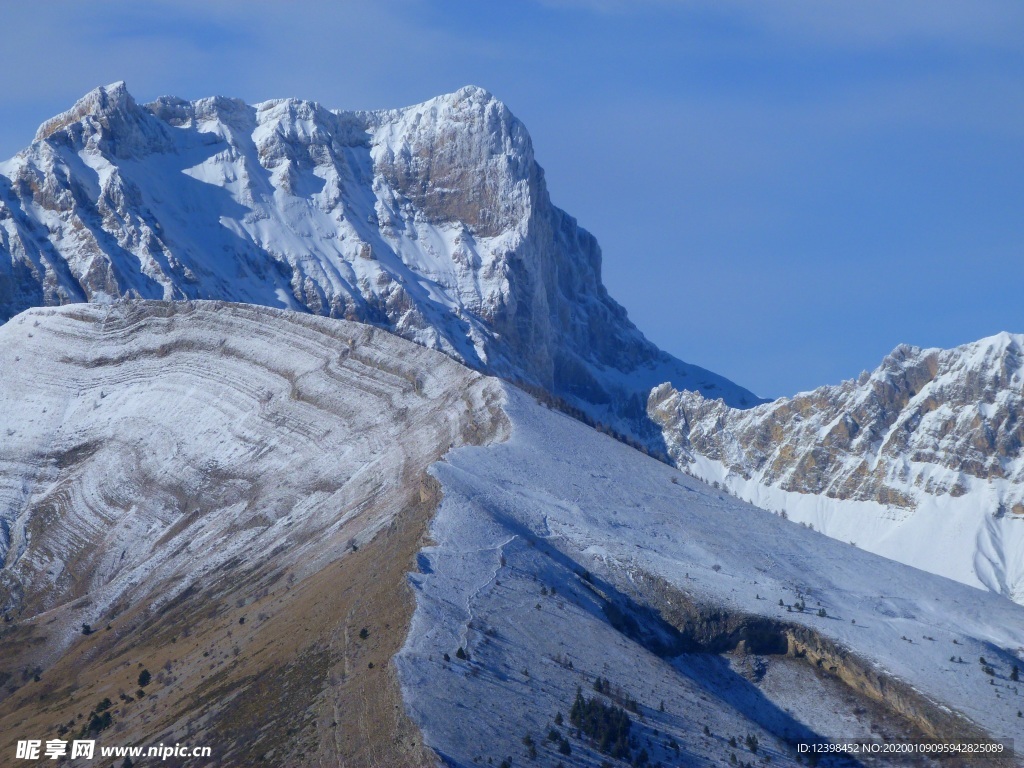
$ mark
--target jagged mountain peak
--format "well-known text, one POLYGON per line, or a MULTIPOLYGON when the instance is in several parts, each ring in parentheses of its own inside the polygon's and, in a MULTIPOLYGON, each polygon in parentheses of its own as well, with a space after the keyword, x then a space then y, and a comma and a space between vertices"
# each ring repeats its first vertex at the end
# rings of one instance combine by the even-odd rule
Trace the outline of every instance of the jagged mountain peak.
POLYGON ((166 96, 141 107, 120 83, 94 91, 41 130, 42 140, 0 168, 0 186, 11 190, 0 203, 0 321, 32 306, 133 297, 164 300, 225 299, 369 322, 448 354, 476 368, 542 390, 616 429, 659 443, 658 432, 647 422, 644 405, 650 387, 665 380, 741 407, 760 402, 754 395, 719 376, 669 357, 644 338, 601 284, 601 251, 594 237, 551 201, 527 129, 500 100, 483 88, 469 86, 407 108, 369 112, 335 110, 302 99, 275 99, 252 105, 222 96, 190 101, 166 96))
POLYGON ((959 348, 966 367, 983 372, 1005 377, 1009 382, 1016 381, 1020 387, 1022 373, 1024 373, 1024 334, 1014 334, 1005 331, 959 348))
POLYGON ((900 344, 885 357, 877 370, 881 372, 892 372, 908 366, 918 365, 923 361, 942 357, 948 360, 957 360, 962 366, 975 370, 989 369, 994 362, 998 361, 1013 367, 1019 367, 1021 352, 1024 347, 1024 334, 1016 334, 1003 331, 988 337, 948 349, 936 348, 923 348, 907 344, 900 344))
POLYGON ((79 121, 88 116, 100 117, 137 110, 137 104, 129 92, 124 81, 118 81, 109 85, 97 87, 78 100, 70 109, 44 122, 37 131, 34 141, 43 141, 71 124, 79 121))
MULTIPOLYGON (((430 112, 468 115, 482 115, 489 111, 493 111, 508 120, 515 119, 506 105, 490 91, 482 87, 474 85, 466 85, 454 91, 435 96, 418 103, 401 108, 392 108, 363 111, 363 114, 376 115, 388 118, 403 114, 425 114, 430 112)), ((333 110, 340 114, 344 114, 346 110, 333 110)))
POLYGON ((71 109, 43 123, 37 131, 34 142, 46 142, 56 145, 66 145, 75 149, 97 151, 107 156, 120 159, 136 158, 155 152, 166 152, 172 148, 173 142, 160 122, 153 120, 149 112, 138 104, 129 92, 123 80, 112 84, 96 88, 77 101, 71 109))

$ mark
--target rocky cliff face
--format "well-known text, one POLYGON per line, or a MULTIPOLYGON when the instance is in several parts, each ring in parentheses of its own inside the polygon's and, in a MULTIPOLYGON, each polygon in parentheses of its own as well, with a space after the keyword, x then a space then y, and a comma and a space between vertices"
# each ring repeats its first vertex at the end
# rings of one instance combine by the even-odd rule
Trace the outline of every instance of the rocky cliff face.
POLYGON ((752 394, 714 374, 671 358, 644 339, 601 284, 601 253, 595 239, 551 203, 525 127, 498 99, 473 86, 407 109, 369 113, 332 111, 310 101, 277 100, 251 106, 225 97, 186 101, 168 97, 140 106, 120 83, 91 92, 69 111, 42 124, 32 146, 0 167, 0 321, 30 306, 109 301, 121 295, 155 299, 222 299, 288 308, 377 324, 482 370, 541 388, 610 424, 643 421, 646 392, 661 380, 723 398, 737 408, 759 402, 752 394))
POLYGON ((905 537, 927 535, 911 521, 929 513, 958 519, 966 526, 944 540, 933 527, 931 560, 918 565, 942 573, 943 553, 958 547, 975 552, 969 569, 948 574, 1024 599, 1024 573, 1019 556, 1024 547, 1024 336, 1005 333, 951 350, 898 346, 874 372, 836 386, 827 386, 745 411, 664 385, 654 390, 649 403, 651 418, 663 427, 671 455, 681 464, 755 502, 785 510, 827 530, 839 528, 870 549, 873 543, 899 559, 917 556, 905 537), (894 525, 876 533, 864 528, 879 512, 894 525), (864 502, 858 509, 845 502, 864 502))

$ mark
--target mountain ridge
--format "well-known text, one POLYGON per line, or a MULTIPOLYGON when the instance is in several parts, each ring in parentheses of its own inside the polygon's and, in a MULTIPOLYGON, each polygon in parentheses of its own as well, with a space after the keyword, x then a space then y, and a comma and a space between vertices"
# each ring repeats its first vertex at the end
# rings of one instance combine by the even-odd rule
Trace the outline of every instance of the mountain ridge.
POLYGON ((648 411, 664 432, 671 456, 682 466, 746 499, 883 554, 1023 601, 1024 593, 1024 334, 1002 333, 948 350, 899 345, 872 373, 742 411, 664 385, 652 391, 648 411))
POLYGON ((664 380, 745 406, 760 402, 752 393, 707 370, 676 360, 644 338, 601 283, 601 251, 594 237, 551 201, 526 127, 491 93, 474 85, 405 109, 364 112, 331 111, 314 102, 282 98, 253 105, 221 97, 190 101, 164 96, 147 105, 137 104, 122 82, 91 92, 69 110, 42 124, 34 144, 0 167, 0 316, 4 320, 29 306, 112 300, 120 296, 167 300, 218 299, 260 304, 373 323, 490 373, 549 392, 595 420, 657 443, 659 435, 647 425, 644 405, 649 389, 664 380))

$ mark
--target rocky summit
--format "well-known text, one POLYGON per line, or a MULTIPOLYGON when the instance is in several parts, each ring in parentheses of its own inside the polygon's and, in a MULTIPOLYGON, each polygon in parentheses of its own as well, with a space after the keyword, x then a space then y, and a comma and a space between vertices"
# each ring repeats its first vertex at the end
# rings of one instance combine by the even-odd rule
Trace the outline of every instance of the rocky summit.
POLYGON ((760 402, 754 395, 720 376, 670 357, 645 339, 601 283, 601 253, 595 238, 551 202, 525 126, 498 100, 481 88, 469 87, 406 109, 373 112, 335 112, 313 102, 285 98, 252 105, 219 96, 190 102, 166 96, 146 105, 137 104, 122 82, 89 93, 70 110, 42 124, 31 146, 0 167, 0 321, 33 306, 110 301, 122 296, 164 300, 217 299, 258 304, 371 323, 485 371, 543 391, 599 421, 652 442, 658 432, 644 429, 646 393, 664 380, 742 408, 760 402))

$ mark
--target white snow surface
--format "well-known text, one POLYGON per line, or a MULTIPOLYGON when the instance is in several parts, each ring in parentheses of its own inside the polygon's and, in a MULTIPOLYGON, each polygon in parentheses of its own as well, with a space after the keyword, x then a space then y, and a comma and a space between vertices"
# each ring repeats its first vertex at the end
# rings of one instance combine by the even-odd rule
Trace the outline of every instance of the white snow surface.
POLYGON ((397 660, 406 705, 430 744, 450 765, 469 766, 512 757, 514 765, 527 764, 521 737, 531 733, 550 764, 597 765, 602 756, 573 739, 572 759, 558 755, 544 739, 558 711, 566 717, 578 685, 590 696, 595 675, 605 676, 640 702, 645 721, 634 726, 666 765, 728 764, 727 737, 755 733, 776 764, 793 764, 793 756, 779 736, 802 732, 801 717, 831 738, 861 736, 852 717, 837 711, 825 718, 828 703, 809 694, 806 686, 777 695, 746 683, 721 657, 688 653, 673 660, 654 655, 610 626, 595 596, 578 574, 588 570, 605 591, 637 596, 641 573, 659 576, 695 601, 721 606, 724 610, 806 625, 891 678, 906 682, 928 700, 961 713, 997 739, 1019 736, 1022 699, 1006 675, 1024 656, 1024 609, 1000 597, 879 557, 737 500, 536 403, 524 393, 505 388, 512 435, 503 443, 454 450, 431 470, 443 485, 444 499, 430 531, 433 544, 421 551, 419 572, 411 575, 417 605, 411 632, 397 660), (996 667, 995 686, 978 665, 981 655, 996 667), (778 601, 791 605, 804 594, 807 612, 788 612, 778 601), (683 746, 679 756, 662 745, 671 735, 683 746), (468 651, 468 661, 456 657, 459 647, 468 651))

